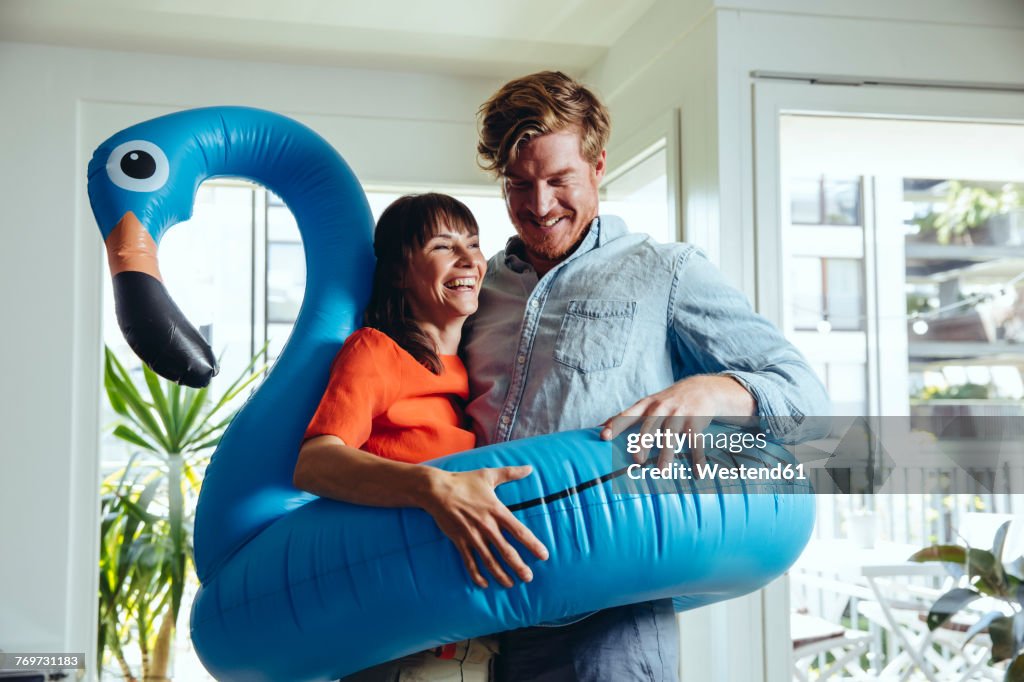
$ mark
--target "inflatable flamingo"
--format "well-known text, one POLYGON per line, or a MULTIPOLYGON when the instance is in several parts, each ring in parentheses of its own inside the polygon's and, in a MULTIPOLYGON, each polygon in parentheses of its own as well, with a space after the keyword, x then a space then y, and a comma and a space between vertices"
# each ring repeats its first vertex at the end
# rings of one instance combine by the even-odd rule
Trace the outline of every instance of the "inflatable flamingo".
MULTIPOLYGON (((357 178, 332 147, 309 128, 275 113, 239 107, 217 107, 170 114, 126 129, 101 144, 89 165, 89 197, 109 254, 120 325, 134 351, 159 374, 189 386, 206 385, 216 371, 213 353, 171 300, 160 280, 155 248, 166 229, 190 217, 197 187, 208 178, 231 175, 257 181, 280 196, 296 216, 306 253, 307 281, 304 301, 292 335, 271 372, 230 425, 207 470, 196 514, 194 558, 202 586, 192 608, 191 630, 196 652, 218 680, 328 680, 438 644, 558 619, 615 605, 673 596, 679 608, 692 608, 757 590, 785 571, 803 550, 813 525, 813 497, 805 480, 677 482, 666 495, 621 487, 623 464, 593 429, 497 444, 429 462, 450 471, 531 463, 533 475, 498 487, 497 494, 552 552, 549 560, 540 563, 524 552, 536 578, 508 589, 477 587, 468 577, 457 551, 426 512, 412 508, 371 508, 315 498, 292 487, 293 470, 302 436, 326 385, 331 361, 347 334, 359 325, 373 270, 371 214, 357 178)), ((740 455, 710 452, 719 462, 766 466, 797 463, 783 447, 772 445, 740 455)), ((724 433, 733 427, 713 424, 711 430, 724 433)))

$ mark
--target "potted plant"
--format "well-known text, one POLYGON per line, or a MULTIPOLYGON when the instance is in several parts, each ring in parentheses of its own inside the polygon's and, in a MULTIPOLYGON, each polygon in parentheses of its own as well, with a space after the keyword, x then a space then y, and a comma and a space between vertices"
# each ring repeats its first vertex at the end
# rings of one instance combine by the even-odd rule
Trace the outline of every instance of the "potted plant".
POLYGON ((978 384, 969 382, 967 383, 954 385, 942 388, 934 386, 926 386, 912 396, 919 400, 930 401, 953 400, 981 400, 991 398, 991 384, 978 384))
POLYGON ((991 662, 1010 661, 1003 679, 1007 682, 1024 682, 1024 555, 1005 565, 1001 559, 1010 521, 1001 525, 996 533, 991 551, 957 545, 936 545, 918 551, 909 560, 919 562, 941 562, 953 570, 955 576, 967 578, 968 587, 956 587, 942 595, 932 606, 927 616, 927 626, 931 630, 941 627, 955 614, 982 596, 996 597, 1007 605, 1005 609, 989 611, 967 630, 966 637, 967 642, 986 630, 992 641, 991 662))
POLYGON ((944 206, 939 212, 932 212, 914 221, 920 227, 920 233, 925 240, 932 237, 940 244, 955 243, 969 245, 983 243, 1003 244, 1020 242, 1018 209, 1022 206, 1021 193, 1011 184, 1006 185, 996 194, 984 188, 965 184, 954 179, 949 184, 944 206))
POLYGON ((267 350, 265 345, 216 401, 211 399, 207 389, 184 388, 160 378, 145 365, 140 386, 108 347, 105 352, 104 384, 108 400, 118 417, 112 435, 138 449, 124 467, 107 476, 101 487, 101 530, 98 641, 98 660, 102 666, 107 653, 115 661, 124 680, 167 681, 174 633, 186 584, 192 578, 192 518, 205 466, 238 408, 235 399, 261 375, 266 366, 254 369, 267 350), (129 664, 125 649, 137 646, 142 668, 136 673, 129 664))

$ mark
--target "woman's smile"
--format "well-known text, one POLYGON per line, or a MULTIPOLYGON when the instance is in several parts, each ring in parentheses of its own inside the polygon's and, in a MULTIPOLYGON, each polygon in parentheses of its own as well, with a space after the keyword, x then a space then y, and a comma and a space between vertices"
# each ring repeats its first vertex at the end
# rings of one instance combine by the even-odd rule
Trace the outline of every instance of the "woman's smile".
POLYGON ((475 291, 479 281, 476 277, 459 277, 444 283, 444 287, 451 290, 455 290, 460 292, 475 291))
POLYGON ((421 249, 413 251, 410 258, 405 279, 405 292, 414 317, 419 322, 443 327, 451 321, 463 319, 476 312, 480 287, 486 268, 486 262, 480 250, 479 236, 440 225, 437 233, 428 240, 421 249))

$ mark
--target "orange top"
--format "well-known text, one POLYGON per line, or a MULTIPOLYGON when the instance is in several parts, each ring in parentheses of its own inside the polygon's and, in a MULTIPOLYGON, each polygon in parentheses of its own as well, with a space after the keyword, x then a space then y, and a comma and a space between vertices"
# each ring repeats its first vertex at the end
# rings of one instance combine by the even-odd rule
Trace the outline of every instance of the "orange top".
POLYGON ((348 338, 334 360, 327 389, 305 433, 306 439, 322 435, 336 435, 347 444, 390 459, 413 463, 417 463, 475 447, 475 435, 463 427, 465 416, 456 400, 465 401, 468 397, 468 376, 462 361, 455 355, 440 355, 444 370, 441 375, 435 375, 384 333, 371 328, 360 328, 348 338))

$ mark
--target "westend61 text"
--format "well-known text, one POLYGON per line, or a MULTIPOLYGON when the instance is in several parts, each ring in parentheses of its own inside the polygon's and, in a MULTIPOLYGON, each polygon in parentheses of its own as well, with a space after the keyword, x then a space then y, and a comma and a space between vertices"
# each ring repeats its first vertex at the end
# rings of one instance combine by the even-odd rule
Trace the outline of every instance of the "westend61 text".
POLYGON ((805 480, 807 476, 803 464, 780 463, 773 466, 754 467, 743 465, 732 467, 721 466, 717 463, 698 463, 692 467, 687 463, 673 462, 663 468, 653 467, 647 468, 639 464, 631 464, 627 469, 627 476, 634 480, 691 480, 695 479, 702 480, 805 480))
POLYGON ((670 450, 677 454, 694 448, 708 450, 716 449, 733 453, 739 453, 749 449, 767 447, 766 434, 745 432, 717 433, 674 432, 670 429, 658 429, 653 432, 635 433, 627 435, 626 450, 628 454, 637 454, 643 451, 657 450, 670 450))

